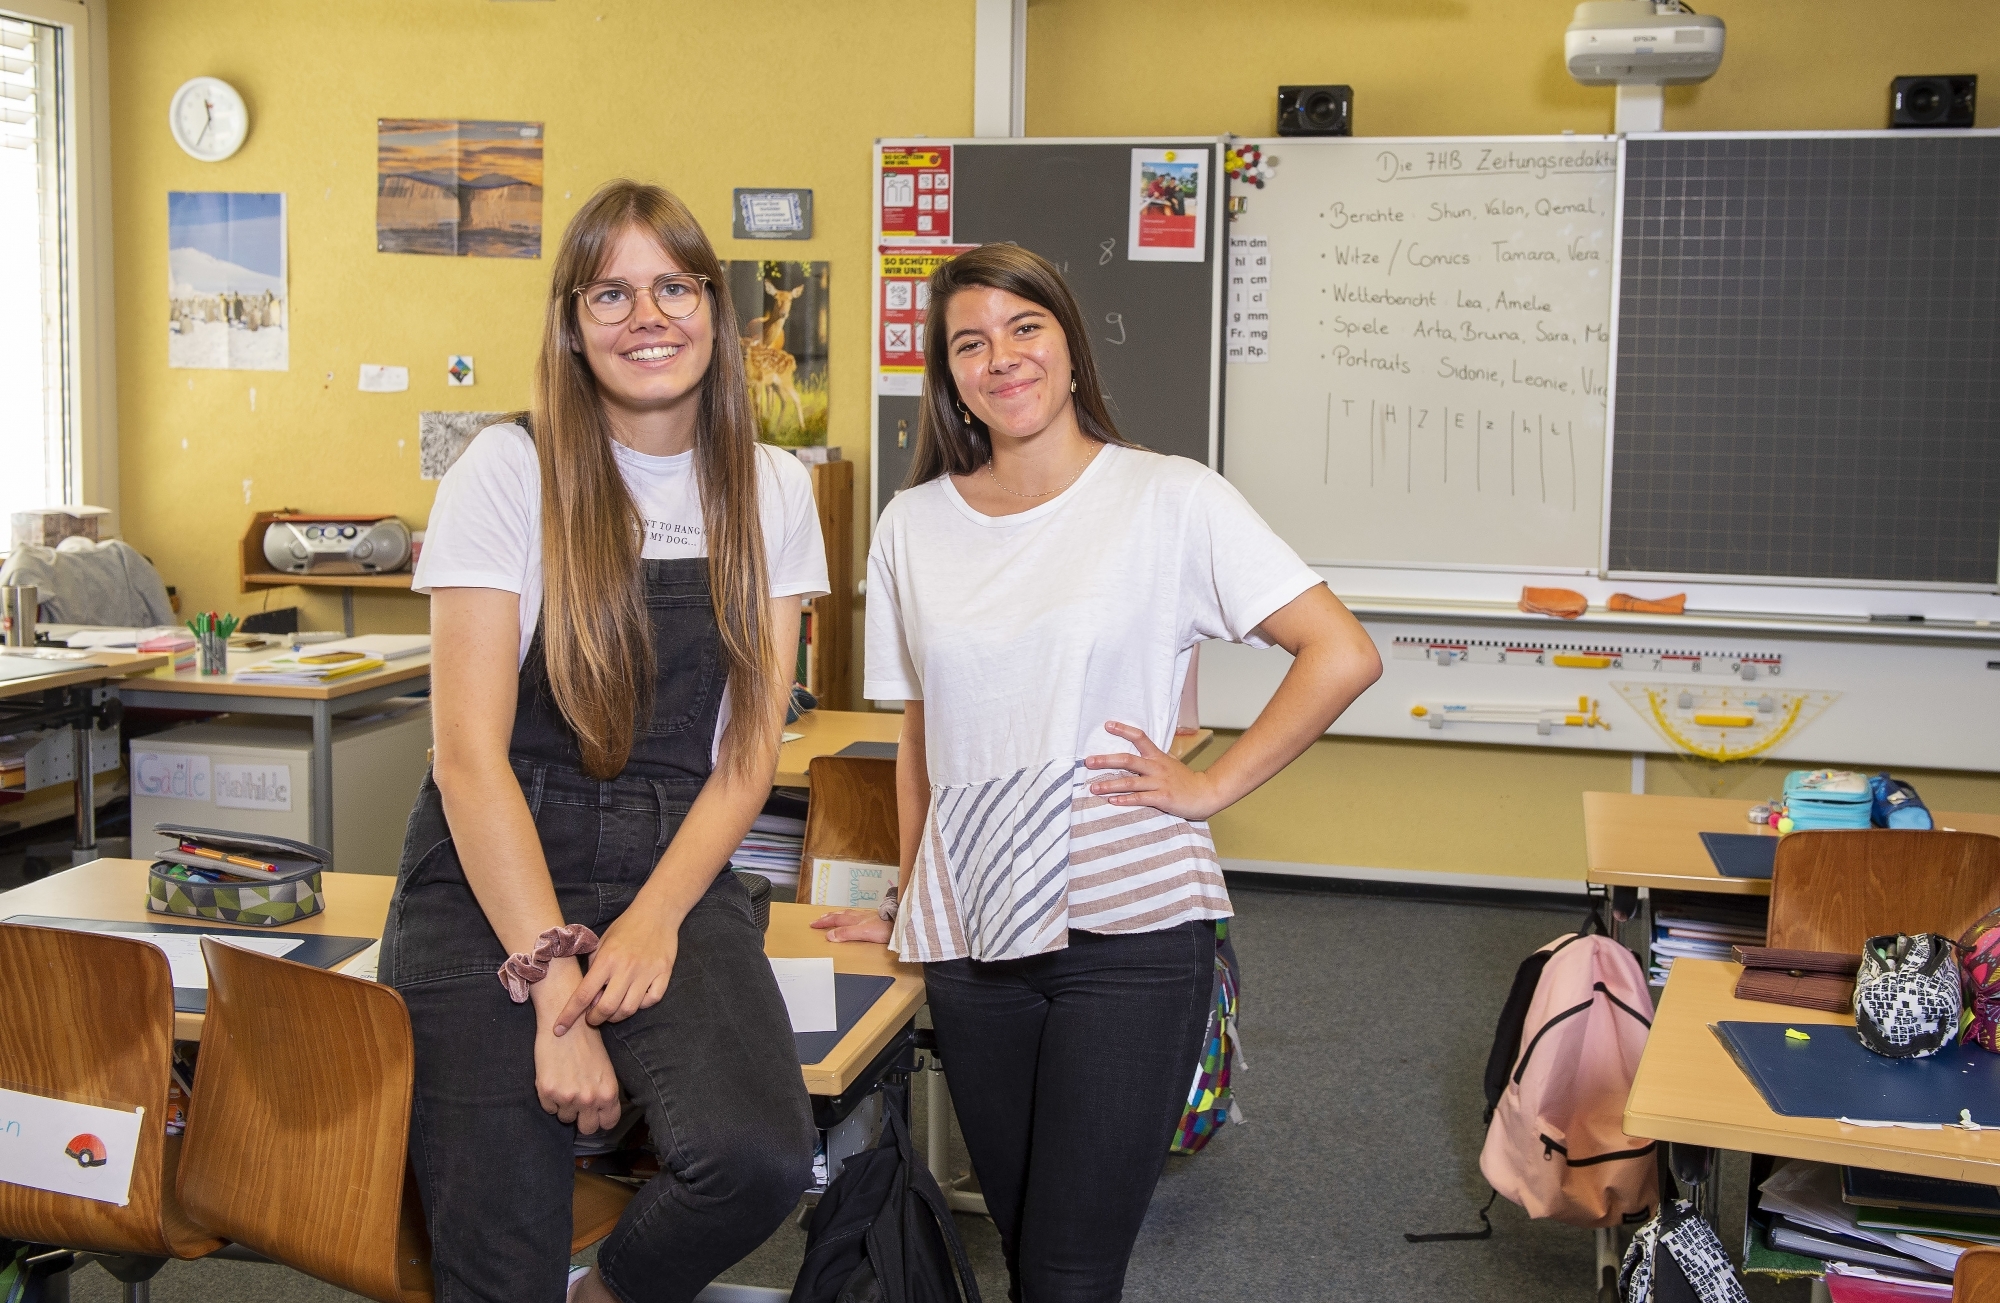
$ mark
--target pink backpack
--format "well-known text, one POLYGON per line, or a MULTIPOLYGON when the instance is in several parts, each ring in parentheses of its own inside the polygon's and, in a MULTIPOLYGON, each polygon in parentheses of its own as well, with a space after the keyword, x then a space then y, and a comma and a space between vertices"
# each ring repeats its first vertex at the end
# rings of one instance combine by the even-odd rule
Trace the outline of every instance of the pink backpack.
POLYGON ((1479 1167, 1496 1191, 1525 1208, 1529 1214, 1589 1228, 1634 1224, 1646 1218, 1658 1198, 1653 1143, 1637 1141, 1622 1132, 1622 1116, 1655 1010, 1638 963, 1630 950, 1606 936, 1573 934, 1555 940, 1523 963, 1503 1016, 1488 1070, 1489 1128, 1479 1167))

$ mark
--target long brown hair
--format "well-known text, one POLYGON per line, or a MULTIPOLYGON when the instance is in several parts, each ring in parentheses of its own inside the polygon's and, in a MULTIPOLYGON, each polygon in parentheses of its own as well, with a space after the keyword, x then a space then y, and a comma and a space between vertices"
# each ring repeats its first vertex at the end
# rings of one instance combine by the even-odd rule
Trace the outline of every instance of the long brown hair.
POLYGON ((924 334, 925 367, 917 446, 905 487, 913 487, 947 474, 971 474, 992 459, 990 435, 985 423, 965 409, 949 366, 946 311, 952 297, 968 288, 992 288, 1016 295, 1051 313, 1066 339, 1076 388, 1071 399, 1082 434, 1101 443, 1138 447, 1120 435, 1108 410, 1078 303, 1058 269, 1040 255, 1011 243, 989 243, 966 252, 939 267, 931 276, 924 334))
MULTIPOLYGON (((768 617, 766 560, 759 511, 758 425, 748 397, 742 346, 724 272, 701 226, 681 201, 664 189, 623 179, 604 184, 571 220, 554 259, 542 346, 536 367, 531 432, 540 464, 544 579, 541 631, 553 698, 578 737, 584 772, 601 779, 617 775, 629 759, 637 718, 651 711, 656 663, 643 587, 641 519, 615 461, 611 428, 583 347, 573 289, 596 278, 620 234, 629 227, 648 233, 682 271, 706 277, 714 338, 711 360, 700 387, 693 460, 707 541, 712 603, 721 636, 732 708, 730 730, 762 728, 775 715, 777 658, 768 617)), ((747 764, 751 750, 737 747, 738 761, 747 764)))

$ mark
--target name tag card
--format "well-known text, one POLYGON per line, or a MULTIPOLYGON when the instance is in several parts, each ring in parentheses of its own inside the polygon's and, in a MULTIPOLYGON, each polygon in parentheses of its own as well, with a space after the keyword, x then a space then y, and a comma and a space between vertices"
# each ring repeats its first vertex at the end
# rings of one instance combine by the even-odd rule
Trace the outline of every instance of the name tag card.
POLYGON ((126 1206, 144 1109, 124 1111, 0 1089, 0 1181, 126 1206))

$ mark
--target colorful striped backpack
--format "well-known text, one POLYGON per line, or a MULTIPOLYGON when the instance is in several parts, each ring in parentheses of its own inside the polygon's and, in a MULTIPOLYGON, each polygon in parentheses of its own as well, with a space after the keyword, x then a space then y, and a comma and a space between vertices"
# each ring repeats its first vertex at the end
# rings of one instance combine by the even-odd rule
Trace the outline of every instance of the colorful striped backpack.
POLYGON ((1188 1098, 1169 1152, 1175 1154, 1192 1154, 1200 1151, 1225 1123, 1244 1120, 1231 1089, 1232 1068, 1248 1066, 1241 1053, 1237 1028, 1240 976, 1234 950, 1228 939, 1229 920, 1216 921, 1214 1001, 1209 1012, 1205 1041, 1188 1098))

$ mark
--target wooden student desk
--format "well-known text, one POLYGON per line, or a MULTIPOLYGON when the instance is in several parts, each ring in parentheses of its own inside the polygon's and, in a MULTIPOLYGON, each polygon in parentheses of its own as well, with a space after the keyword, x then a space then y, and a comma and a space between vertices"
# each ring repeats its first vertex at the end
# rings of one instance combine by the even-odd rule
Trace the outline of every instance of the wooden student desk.
POLYGON ((280 648, 228 654, 231 676, 202 676, 198 672, 163 669, 121 685, 119 694, 125 705, 160 709, 195 710, 308 718, 312 721, 310 779, 311 815, 309 841, 332 853, 334 816, 332 740, 333 714, 372 705, 396 696, 424 691, 429 685, 430 656, 421 654, 390 661, 383 669, 339 679, 324 685, 274 684, 237 681, 233 672, 285 651, 280 648))
MULTIPOLYGON (((785 727, 784 733, 801 735, 796 740, 782 744, 773 786, 799 788, 809 787, 808 766, 814 757, 834 754, 853 742, 897 743, 903 718, 900 712, 845 712, 820 709, 808 713, 785 727)), ((1185 762, 1200 752, 1214 737, 1213 730, 1201 729, 1192 734, 1176 736, 1170 752, 1185 762)))
MULTIPOLYGON (((144 673, 168 664, 167 655, 93 650, 84 661, 47 661, 48 672, 20 678, 0 679, 0 699, 10 704, 0 707, 0 731, 12 732, 37 728, 36 717, 45 710, 70 712, 86 705, 87 690, 132 674, 144 673), (33 694, 41 694, 39 705, 19 700, 33 694)), ((89 762, 87 731, 78 731, 75 757, 74 803, 76 816, 76 844, 80 849, 95 850, 95 777, 89 762)), ((4 807, 0 807, 0 823, 4 823, 4 807)))
MULTIPOLYGON (((808 925, 824 908, 772 902, 765 952, 774 957, 832 956, 836 971, 891 976, 895 983, 823 1061, 801 1068, 809 1094, 834 1097, 847 1091, 923 1005, 925 998, 920 965, 900 963, 883 945, 864 943, 832 944, 808 925)), ((0 919, 28 915, 168 924, 200 924, 200 920, 148 913, 145 903, 148 860, 100 859, 0 895, 0 919)), ((396 879, 385 875, 328 873, 323 876, 327 908, 311 918, 265 931, 274 936, 317 934, 380 938, 396 879)), ((175 1038, 199 1041, 204 1020, 202 1015, 175 1013, 175 1038)))
MULTIPOLYGON (((1776 830, 1750 825, 1745 816, 1755 801, 1586 791, 1583 795, 1586 848, 1586 880, 1594 885, 1769 896, 1772 886, 1768 879, 1723 878, 1716 870, 1699 836, 1701 832, 1741 833, 1777 837, 1776 830)), ((2000 815, 1932 811, 1935 827, 2000 836, 2000 815)))
POLYGON ((1853 1127, 1831 1119, 1785 1117, 1772 1111, 1708 1025, 1720 1021, 1776 1022, 1796 1026, 1853 1026, 1852 1016, 1733 998, 1732 991, 1742 969, 1735 963, 1682 958, 1674 962, 1626 1106, 1623 1127, 1630 1136, 1692 1145, 2000 1185, 2000 1129, 1969 1132, 1950 1127, 1936 1131, 1853 1127))

